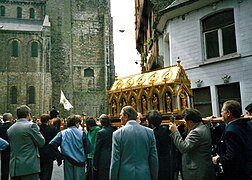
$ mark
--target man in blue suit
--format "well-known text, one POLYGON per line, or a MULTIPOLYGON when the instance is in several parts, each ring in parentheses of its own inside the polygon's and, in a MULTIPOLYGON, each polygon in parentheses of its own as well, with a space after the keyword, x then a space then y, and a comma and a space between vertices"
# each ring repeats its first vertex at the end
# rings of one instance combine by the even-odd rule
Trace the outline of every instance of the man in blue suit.
POLYGON ((126 106, 122 108, 120 115, 121 122, 124 127, 120 128, 113 133, 112 144, 112 149, 110 171, 110 179, 113 180, 158 180, 158 159, 156 145, 155 137, 153 132, 150 128, 143 126, 136 122, 137 114, 136 110, 130 106, 126 106))

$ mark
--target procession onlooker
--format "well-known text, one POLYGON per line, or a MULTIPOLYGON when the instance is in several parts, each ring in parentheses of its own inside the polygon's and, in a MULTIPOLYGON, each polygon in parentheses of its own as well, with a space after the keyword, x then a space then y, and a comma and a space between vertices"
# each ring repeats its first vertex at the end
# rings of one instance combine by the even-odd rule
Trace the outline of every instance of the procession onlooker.
POLYGON ((97 132, 96 137, 95 149, 94 154, 94 170, 97 171, 98 177, 99 180, 109 180, 109 171, 111 159, 112 143, 112 135, 113 133, 116 129, 116 127, 111 126, 111 122, 109 117, 105 114, 102 114, 99 118, 102 126, 103 128, 97 132))
MULTIPOLYGON (((9 178, 9 170, 10 152, 10 147, 9 145, 6 149, 1 152, 1 180, 8 180, 9 178)), ((8 142, 7 130, 11 127, 13 119, 13 117, 11 113, 4 113, 3 116, 3 124, 4 125, 0 126, 0 138, 2 138, 8 142)))
POLYGON ((9 146, 9 143, 5 140, 1 138, 0 139, 0 152, 5 149, 9 146))
POLYGON ((142 113, 138 112, 137 113, 137 118, 136 122, 137 122, 142 125, 145 126, 149 127, 147 126, 149 126, 148 122, 145 117, 144 117, 142 113))
POLYGON ((175 145, 179 150, 182 154, 182 168, 183 178, 186 180, 200 180, 204 179, 209 180, 215 179, 215 175, 213 165, 211 161, 211 135, 210 130, 207 126, 203 124, 201 115, 199 111, 195 109, 186 108, 182 114, 184 120, 185 120, 188 131, 189 132, 184 140, 178 130, 176 124, 170 122, 169 128, 172 133, 170 135, 175 145))
POLYGON ((52 124, 49 124, 55 126, 58 132, 61 130, 61 123, 62 123, 60 118, 58 117, 59 115, 59 111, 53 106, 52 110, 50 112, 50 123, 52 124))
POLYGON ((38 147, 42 147, 46 141, 40 132, 39 128, 36 124, 31 121, 31 110, 27 105, 22 105, 17 108, 17 116, 18 120, 7 130, 8 139, 10 144, 11 153, 10 154, 10 175, 12 179, 22 179, 37 180, 39 179, 40 165, 40 160, 38 147))
POLYGON ((94 150, 96 139, 96 135, 99 130, 101 130, 101 128, 96 124, 96 120, 92 117, 87 117, 86 124, 87 129, 88 133, 88 138, 90 142, 91 150, 91 151, 87 156, 87 179, 89 180, 93 180, 93 175, 94 177, 93 170, 93 162, 94 154, 94 150))
POLYGON ((137 114, 136 110, 130 106, 126 106, 122 108, 120 115, 121 122, 124 126, 113 132, 112 141, 112 149, 110 171, 110 180, 126 180, 130 179, 137 180, 158 180, 158 157, 157 153, 155 137, 153 132, 150 128, 143 126, 136 122, 137 114))
POLYGON ((51 150, 49 146, 49 142, 56 136, 58 131, 57 131, 56 127, 52 126, 49 126, 49 124, 50 116, 47 114, 43 114, 40 119, 41 124, 39 125, 41 134, 42 134, 45 139, 45 144, 43 147, 39 148, 40 159, 40 163, 41 171, 39 176, 40 178, 40 180, 50 180, 52 176, 53 166, 53 161, 57 158, 59 158, 59 156, 57 156, 56 152, 52 151, 51 150))
POLYGON ((52 145, 53 148, 56 152, 59 145, 60 147, 61 153, 64 158, 64 179, 67 180, 85 180, 85 168, 86 156, 90 151, 90 143, 86 135, 79 127, 81 124, 81 116, 77 115, 72 115, 67 118, 67 129, 65 129, 61 131, 51 140, 49 144, 52 145))

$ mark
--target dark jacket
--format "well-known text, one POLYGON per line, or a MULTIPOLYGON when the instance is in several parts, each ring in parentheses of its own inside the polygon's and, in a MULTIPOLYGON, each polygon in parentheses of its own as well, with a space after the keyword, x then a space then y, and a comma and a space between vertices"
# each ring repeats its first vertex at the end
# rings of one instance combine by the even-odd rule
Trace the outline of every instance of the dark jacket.
POLYGON ((109 179, 109 171, 111 158, 112 144, 112 135, 115 130, 116 130, 114 127, 110 126, 106 127, 105 127, 98 131, 96 135, 96 141, 94 155, 94 167, 98 169, 99 180, 100 179, 109 179))
MULTIPOLYGON (((1 179, 3 180, 8 179, 9 175, 9 169, 10 153, 10 146, 8 146, 5 150, 1 151, 1 179)), ((13 123, 9 122, 7 122, 3 123, 0 127, 0 137, 9 142, 8 140, 7 131, 9 128, 10 127, 11 127, 13 123)))
POLYGON ((40 127, 40 131, 41 133, 45 139, 45 145, 43 147, 39 148, 40 160, 42 162, 52 161, 56 159, 57 155, 54 151, 53 152, 49 146, 49 142, 56 136, 57 132, 58 132, 56 127, 47 125, 46 124, 42 124, 38 127, 40 127))
POLYGON ((172 179, 173 174, 172 170, 172 166, 174 166, 170 163, 174 163, 176 162, 172 162, 171 154, 174 155, 172 147, 175 147, 173 146, 172 145, 171 138, 169 137, 170 133, 168 126, 159 126, 153 129, 154 133, 155 136, 157 149, 159 162, 159 169, 158 178, 159 180, 166 179, 164 180, 172 179))
POLYGON ((220 157, 218 161, 222 163, 223 168, 224 172, 224 178, 230 180, 242 179, 246 179, 246 168, 246 164, 251 155, 252 146, 251 141, 251 136, 249 138, 249 134, 251 135, 252 127, 251 124, 249 125, 246 120, 239 119, 233 121, 228 124, 227 125, 224 131, 220 141, 220 146, 219 144, 220 151, 219 153, 220 157), (250 155, 247 154, 250 152, 250 155))

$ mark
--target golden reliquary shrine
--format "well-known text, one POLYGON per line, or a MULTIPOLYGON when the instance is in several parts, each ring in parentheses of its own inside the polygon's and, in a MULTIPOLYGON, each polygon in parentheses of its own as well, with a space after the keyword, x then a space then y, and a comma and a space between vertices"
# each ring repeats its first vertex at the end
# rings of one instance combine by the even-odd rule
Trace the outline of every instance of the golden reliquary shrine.
POLYGON ((179 118, 186 107, 192 107, 192 96, 191 83, 188 77, 180 63, 179 58, 176 65, 157 70, 139 74, 132 75, 120 78, 117 78, 109 91, 108 107, 109 111, 109 115, 113 120, 119 119, 120 112, 122 108, 127 105, 134 107, 137 111, 141 113, 145 116, 147 111, 152 109, 160 111, 164 119, 168 119, 172 116, 179 118))

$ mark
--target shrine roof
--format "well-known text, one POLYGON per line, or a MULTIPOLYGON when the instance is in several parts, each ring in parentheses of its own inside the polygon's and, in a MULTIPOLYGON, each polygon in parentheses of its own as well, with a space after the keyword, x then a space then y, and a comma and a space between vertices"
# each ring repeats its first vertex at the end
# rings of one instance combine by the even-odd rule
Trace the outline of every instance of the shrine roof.
POLYGON ((132 75, 116 79, 111 88, 110 91, 120 91, 126 89, 132 88, 147 87, 165 84, 172 84, 180 80, 188 81, 189 84, 190 82, 179 61, 177 65, 176 65, 153 71, 137 74, 132 75))

